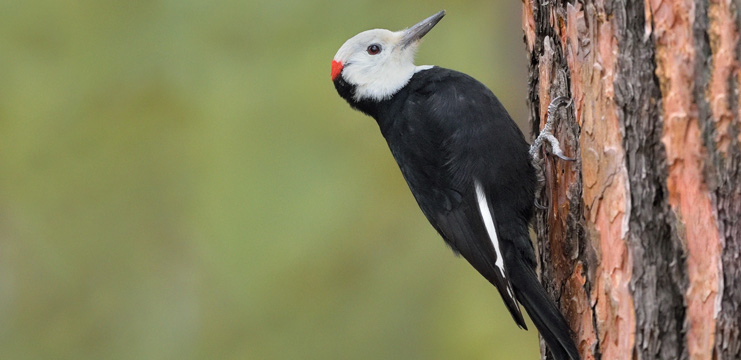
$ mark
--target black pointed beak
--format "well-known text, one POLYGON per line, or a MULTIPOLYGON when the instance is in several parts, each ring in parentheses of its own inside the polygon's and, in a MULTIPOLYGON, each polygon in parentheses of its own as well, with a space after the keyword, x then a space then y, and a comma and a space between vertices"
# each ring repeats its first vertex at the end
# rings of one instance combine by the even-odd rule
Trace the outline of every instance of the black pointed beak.
POLYGON ((445 14, 445 10, 443 10, 425 19, 411 27, 405 30, 402 38, 401 43, 402 49, 414 43, 419 40, 425 35, 443 18, 445 14))

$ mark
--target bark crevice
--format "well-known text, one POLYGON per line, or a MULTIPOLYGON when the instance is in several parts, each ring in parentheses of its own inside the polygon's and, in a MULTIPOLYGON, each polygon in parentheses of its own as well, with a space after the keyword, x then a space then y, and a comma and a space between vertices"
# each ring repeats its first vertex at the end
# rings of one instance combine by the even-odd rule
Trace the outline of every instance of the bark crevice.
POLYGON ((614 15, 622 25, 617 30, 619 55, 616 83, 616 99, 624 135, 623 144, 625 148, 631 195, 631 211, 629 221, 629 244, 634 260, 631 284, 634 299, 636 316, 636 354, 643 359, 688 359, 687 349, 683 346, 685 306, 683 295, 686 291, 687 281, 684 270, 685 256, 681 243, 673 226, 677 222, 669 206, 664 180, 667 176, 666 157, 661 139, 661 130, 663 126, 659 80, 656 75, 655 49, 651 38, 644 36, 647 25, 643 3, 628 1, 615 1, 614 15))

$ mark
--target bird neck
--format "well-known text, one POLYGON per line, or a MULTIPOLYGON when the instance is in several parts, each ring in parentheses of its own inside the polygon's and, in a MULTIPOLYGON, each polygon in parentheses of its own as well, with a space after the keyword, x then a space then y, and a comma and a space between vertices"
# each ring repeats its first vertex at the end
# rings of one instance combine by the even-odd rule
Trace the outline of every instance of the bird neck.
POLYGON ((377 119, 379 113, 379 109, 382 104, 391 100, 394 96, 392 95, 389 99, 383 100, 362 99, 358 100, 355 95, 358 86, 348 83, 342 76, 338 76, 334 81, 335 88, 340 96, 348 102, 351 107, 377 119))
POLYGON ((377 121, 383 132, 388 128, 393 119, 394 110, 399 110, 399 103, 403 103, 408 88, 420 72, 431 69, 435 66, 430 65, 416 66, 414 73, 410 79, 400 88, 387 97, 381 100, 365 98, 358 99, 357 95, 358 87, 350 83, 341 75, 333 81, 338 94, 349 103, 351 107, 364 113, 372 117, 377 121))

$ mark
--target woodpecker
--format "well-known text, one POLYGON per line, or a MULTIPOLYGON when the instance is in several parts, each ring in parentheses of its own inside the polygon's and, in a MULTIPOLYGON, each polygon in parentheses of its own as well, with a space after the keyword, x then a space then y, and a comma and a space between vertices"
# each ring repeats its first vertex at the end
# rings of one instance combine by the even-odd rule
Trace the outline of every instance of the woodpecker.
POLYGON ((536 276, 536 260, 529 234, 529 226, 535 201, 536 177, 525 138, 501 103, 485 85, 463 73, 435 66, 414 66, 414 57, 421 40, 446 14, 441 11, 407 29, 394 32, 382 28, 364 31, 346 41, 334 56, 331 66, 331 77, 337 91, 351 106, 375 119, 414 197, 425 216, 454 252, 462 256, 497 289, 515 322, 520 328, 527 329, 518 303, 524 307, 556 359, 579 359, 579 354, 571 338, 569 326, 553 301, 549 298, 536 276))

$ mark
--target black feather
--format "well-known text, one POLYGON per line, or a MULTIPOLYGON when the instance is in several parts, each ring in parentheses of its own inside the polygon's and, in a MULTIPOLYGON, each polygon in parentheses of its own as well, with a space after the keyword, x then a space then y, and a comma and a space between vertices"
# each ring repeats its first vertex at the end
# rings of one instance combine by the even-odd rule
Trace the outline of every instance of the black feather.
POLYGON ((561 313, 548 296, 540 284, 533 269, 529 264, 525 264, 520 256, 505 256, 506 265, 511 275, 511 280, 518 300, 526 310, 556 360, 579 360, 579 354, 570 336, 570 329, 561 313))

